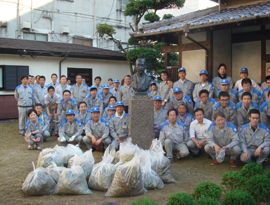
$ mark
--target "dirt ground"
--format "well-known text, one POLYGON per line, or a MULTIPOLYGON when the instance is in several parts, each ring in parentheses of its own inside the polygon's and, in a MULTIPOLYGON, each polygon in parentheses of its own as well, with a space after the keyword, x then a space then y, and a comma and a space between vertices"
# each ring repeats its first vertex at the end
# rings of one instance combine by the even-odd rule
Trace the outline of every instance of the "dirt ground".
MULTIPOLYGON (((28 196, 22 193, 21 188, 24 181, 29 172, 33 171, 32 164, 32 160, 36 163, 39 151, 35 150, 27 151, 27 145, 23 137, 19 135, 17 123, 7 123, 3 124, 0 124, 0 142, 1 146, 0 153, 0 204, 78 204, 78 203, 82 204, 100 205, 106 202, 112 202, 124 205, 129 204, 138 198, 145 197, 149 198, 162 205, 167 203, 165 202, 171 193, 182 192, 192 193, 194 188, 201 182, 206 181, 213 182, 220 185, 222 176, 225 172, 232 171, 240 171, 243 166, 243 164, 239 162, 239 168, 231 168, 228 157, 222 164, 215 166, 210 166, 211 160, 208 159, 205 153, 199 158, 192 158, 192 155, 178 161, 176 159, 172 165, 175 179, 177 180, 177 183, 165 184, 165 188, 161 190, 155 190, 149 191, 144 195, 134 197, 112 198, 104 196, 105 192, 93 191, 93 195, 66 195, 60 196, 56 195, 35 197, 28 196)), ((42 148, 52 147, 57 144, 56 136, 52 136, 46 142, 42 144, 42 148)), ((100 162, 103 153, 97 151, 93 153, 96 162, 100 162)), ((266 171, 270 170, 269 162, 268 164, 267 162, 266 171)), ((83 146, 83 150, 86 151, 86 147, 83 146)))

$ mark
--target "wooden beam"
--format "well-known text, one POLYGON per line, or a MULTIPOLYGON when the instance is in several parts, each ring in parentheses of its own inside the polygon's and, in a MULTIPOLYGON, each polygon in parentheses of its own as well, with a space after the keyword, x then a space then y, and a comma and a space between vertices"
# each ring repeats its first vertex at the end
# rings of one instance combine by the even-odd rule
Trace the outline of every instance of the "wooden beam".
POLYGON ((270 54, 266 54, 265 59, 265 61, 266 63, 270 63, 270 54))
MULTIPOLYGON (((259 31, 255 31, 242 33, 236 33, 232 34, 232 38, 231 40, 232 44, 235 43, 249 42, 254 41, 259 41, 263 39, 269 40, 270 38, 270 30, 263 30, 259 31)), ((260 26, 263 27, 265 26, 260 26)))
MULTIPOLYGON (((266 36, 263 36, 262 40, 261 41, 261 82, 265 82, 264 81, 266 74, 266 36)), ((263 26, 265 25, 261 26, 261 31, 264 32, 265 32, 265 26, 263 26)))
POLYGON ((209 80, 212 80, 213 74, 213 31, 209 29, 207 32, 207 43, 209 44, 208 53, 208 57, 207 55, 208 61, 207 68, 206 68, 208 72, 208 76, 209 80))
MULTIPOLYGON (((173 46, 169 46, 161 47, 161 53, 165 53, 178 52, 182 51, 197 50, 202 49, 201 47, 193 43, 186 43, 188 44, 184 44, 173 46)), ((210 46, 209 42, 205 41, 204 42, 200 42, 202 45, 209 49, 210 47, 210 46)))
MULTIPOLYGON (((183 50, 179 51, 179 63, 178 61, 179 68, 182 67, 182 51, 183 50)), ((178 35, 178 45, 180 45, 181 47, 182 43, 182 35, 178 35)))

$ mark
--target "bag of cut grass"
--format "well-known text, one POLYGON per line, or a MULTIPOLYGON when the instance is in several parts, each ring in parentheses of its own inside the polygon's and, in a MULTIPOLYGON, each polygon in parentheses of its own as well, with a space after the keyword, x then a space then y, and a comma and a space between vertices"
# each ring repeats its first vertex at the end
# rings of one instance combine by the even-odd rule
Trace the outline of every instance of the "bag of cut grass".
POLYGON ((95 164, 89 179, 88 184, 89 188, 95 190, 103 191, 107 191, 111 184, 116 170, 116 165, 112 164, 111 164, 114 159, 115 155, 115 149, 113 145, 109 145, 104 153, 104 154, 103 158, 101 162, 97 164, 95 164))
POLYGON ((47 169, 50 175, 54 180, 57 184, 59 177, 62 172, 62 171, 66 169, 66 167, 56 167, 58 166, 54 163, 51 164, 51 165, 47 167, 47 169))
POLYGON ((117 164, 120 160, 120 155, 118 150, 115 154, 115 156, 114 163, 117 164))
POLYGON ((154 189, 162 189, 164 188, 164 184, 162 180, 158 174, 153 170, 151 168, 151 156, 149 151, 148 150, 146 151, 142 150, 140 154, 140 158, 142 166, 143 176, 144 186, 147 190, 154 189))
POLYGON ((74 144, 68 144, 66 147, 67 150, 73 152, 75 156, 76 154, 78 156, 83 155, 83 150, 82 152, 81 148, 78 147, 73 145, 74 144))
POLYGON ((176 183, 176 181, 173 176, 173 173, 171 164, 170 160, 166 157, 164 155, 163 147, 160 141, 161 140, 154 139, 150 148, 151 158, 151 168, 159 175, 163 182, 168 182, 168 183, 172 182, 176 183))
POLYGON ((33 165, 34 171, 30 172, 26 178, 22 186, 22 191, 27 194, 30 195, 34 196, 43 195, 51 195, 56 185, 56 183, 52 178, 49 173, 47 169, 42 167, 35 169, 34 164, 33 162, 33 165))
POLYGON ((55 150, 51 148, 48 148, 44 149, 39 153, 37 163, 37 167, 43 167, 41 166, 40 165, 39 162, 40 164, 40 159, 44 156, 50 153, 54 153, 55 151, 55 150))
POLYGON ((76 155, 69 160, 68 163, 68 167, 70 168, 74 166, 72 165, 77 165, 82 167, 84 171, 86 178, 87 182, 89 178, 91 173, 94 166, 95 159, 94 158, 92 154, 92 149, 91 149, 87 151, 82 155, 78 156, 76 155))
POLYGON ((83 170, 81 166, 75 166, 75 164, 72 168, 68 168, 61 173, 56 186, 54 193, 55 194, 62 195, 60 194, 70 195, 77 194, 79 195, 92 194, 92 192, 88 187, 85 175, 83 170))
POLYGON ((75 156, 75 154, 72 150, 68 149, 64 146, 60 146, 56 145, 55 144, 54 149, 59 155, 63 156, 64 161, 64 165, 67 166, 68 160, 73 157, 75 156))
POLYGON ((37 163, 38 166, 36 167, 43 167, 45 168, 49 166, 53 163, 54 163, 58 166, 64 166, 64 160, 63 156, 60 155, 56 152, 52 152, 50 153, 45 155, 40 158, 39 159, 37 163))
POLYGON ((105 196, 118 197, 125 197, 134 196, 146 193, 148 191, 144 188, 144 184, 142 176, 142 170, 140 162, 140 157, 137 155, 135 155, 132 160, 121 165, 119 165, 115 173, 112 183, 110 187, 106 193, 105 196))
POLYGON ((132 160, 136 153, 140 151, 140 148, 136 145, 132 144, 132 139, 130 138, 128 138, 126 142, 120 143, 119 156, 121 164, 122 163, 128 162, 128 161, 132 160))

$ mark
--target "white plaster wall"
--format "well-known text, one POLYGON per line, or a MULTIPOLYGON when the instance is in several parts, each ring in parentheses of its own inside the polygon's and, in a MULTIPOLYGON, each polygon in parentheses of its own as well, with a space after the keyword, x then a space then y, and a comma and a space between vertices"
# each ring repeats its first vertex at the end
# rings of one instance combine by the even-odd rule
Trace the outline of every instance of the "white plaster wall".
POLYGON ((240 80, 240 70, 243 66, 244 67, 248 68, 249 72, 249 78, 253 79, 256 83, 261 83, 261 42, 259 41, 255 41, 253 42, 249 42, 233 44, 232 47, 232 77, 234 82, 236 82, 239 78, 240 80))
MULTIPOLYGON (((102 85, 107 83, 107 78, 117 78, 121 81, 125 75, 130 74, 128 65, 126 61, 115 61, 105 60, 85 59, 81 59, 69 58, 62 62, 62 75, 67 75, 67 67, 76 68, 91 68, 93 72, 93 82, 95 76, 101 76, 102 80, 102 85)), ((17 55, 0 55, 0 65, 14 65, 29 66, 29 74, 36 76, 37 75, 44 75, 46 78, 46 84, 51 82, 50 77, 52 73, 57 73, 59 76, 59 61, 64 58, 48 57, 38 57, 34 59, 28 56, 22 58, 17 55)), ((3 94, 13 94, 13 92, 0 91, 0 95, 3 94)))
POLYGON ((200 82, 199 73, 201 70, 205 70, 205 50, 201 49, 200 50, 184 51, 182 53, 182 67, 186 68, 187 72, 187 74, 186 78, 194 83, 196 83, 200 82))
MULTIPOLYGON (((189 36, 199 42, 206 41, 207 39, 206 32, 199 32, 197 33, 189 34, 189 36)), ((182 35, 182 44, 191 43, 193 43, 185 37, 185 35, 182 35)))

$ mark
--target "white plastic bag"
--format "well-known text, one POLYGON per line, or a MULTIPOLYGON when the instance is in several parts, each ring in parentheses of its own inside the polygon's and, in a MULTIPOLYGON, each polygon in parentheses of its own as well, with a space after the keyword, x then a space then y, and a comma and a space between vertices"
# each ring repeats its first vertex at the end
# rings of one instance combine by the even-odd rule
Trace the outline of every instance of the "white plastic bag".
POLYGON ((137 153, 141 150, 140 149, 137 145, 132 144, 132 139, 130 138, 128 138, 127 141, 120 143, 120 147, 119 152, 120 162, 123 163, 127 162, 131 160, 132 160, 136 153, 137 153))
POLYGON ((68 149, 64 146, 60 146, 56 145, 55 144, 54 149, 59 155, 63 156, 64 160, 64 165, 67 166, 68 160, 73 157, 75 156, 75 154, 72 150, 68 149))
POLYGON ((56 167, 58 166, 54 163, 51 164, 51 165, 47 167, 47 169, 50 175, 54 180, 57 184, 59 177, 62 172, 62 171, 66 169, 66 167, 56 167))
POLYGON ((154 139, 150 148, 151 158, 151 168, 159 175, 163 182, 176 182, 176 181, 173 176, 173 173, 171 164, 170 160, 166 157, 164 155, 163 147, 160 141, 161 140, 154 139))
POLYGON ((115 154, 115 156, 114 163, 117 164, 120 160, 120 154, 118 150, 115 154))
POLYGON ((35 169, 34 164, 33 162, 33 165, 34 171, 30 172, 26 178, 22 186, 22 191, 27 194, 30 195, 34 196, 35 195, 49 195, 53 192, 56 185, 56 183, 52 178, 49 173, 47 169, 42 167, 35 169))
POLYGON ((39 163, 40 163, 40 159, 44 156, 50 153, 54 153, 55 151, 55 150, 51 148, 47 148, 45 149, 44 149, 39 153, 37 163, 37 167, 41 167, 39 163))
POLYGON ((45 155, 38 159, 37 166, 38 167, 43 167, 45 168, 49 166, 53 163, 54 163, 58 166, 64 166, 64 160, 63 156, 60 155, 56 152, 52 152, 50 153, 45 155))
POLYGON ((87 182, 89 178, 93 168, 95 160, 92 154, 92 149, 91 149, 87 151, 82 155, 78 156, 76 155, 69 160, 68 162, 68 166, 70 169, 73 165, 77 165, 82 167, 84 171, 86 178, 87 182))
POLYGON ((225 150, 220 150, 220 153, 217 155, 216 160, 219 162, 217 163, 222 163, 224 161, 225 157, 225 150))
POLYGON ((103 157, 103 160, 99 163, 95 165, 90 176, 88 183, 89 188, 93 190, 106 191, 107 191, 111 184, 116 170, 116 166, 113 164, 111 164, 115 156, 115 149, 113 145, 109 145, 106 150, 103 157))
POLYGON ((125 197, 134 196, 146 193, 147 191, 144 187, 144 185, 142 175, 142 169, 140 163, 140 157, 137 155, 135 155, 132 160, 121 165, 119 165, 115 173, 112 183, 110 187, 106 193, 105 196, 119 197, 125 197))
POLYGON ((68 144, 66 147, 67 150, 73 152, 75 156, 76 154, 78 156, 83 155, 83 150, 82 152, 81 148, 78 147, 73 145, 74 144, 68 144))
POLYGON ((162 180, 158 174, 154 171, 151 168, 151 158, 150 153, 147 149, 147 151, 141 151, 140 155, 141 165, 142 163, 143 176, 144 186, 147 190, 154 189, 162 189, 164 188, 164 184, 162 180))
POLYGON ((75 164, 72 168, 68 168, 62 172, 60 176, 54 192, 54 194, 58 194, 59 195, 64 194, 68 195, 79 194, 92 194, 92 191, 88 188, 86 178, 83 170, 81 166, 75 166, 75 164))

